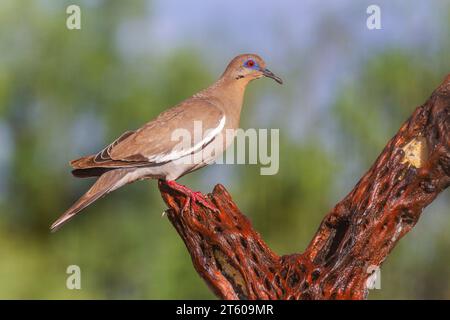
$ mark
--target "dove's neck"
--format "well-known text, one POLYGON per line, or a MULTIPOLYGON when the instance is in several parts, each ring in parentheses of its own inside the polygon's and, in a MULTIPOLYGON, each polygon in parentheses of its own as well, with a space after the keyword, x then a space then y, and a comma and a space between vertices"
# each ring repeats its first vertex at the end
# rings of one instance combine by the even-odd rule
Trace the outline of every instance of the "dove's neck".
POLYGON ((239 121, 244 99, 245 90, 247 85, 249 81, 245 79, 239 79, 239 80, 223 77, 216 81, 213 85, 207 89, 209 95, 218 100, 225 114, 228 119, 228 125, 234 128, 239 128, 239 121))

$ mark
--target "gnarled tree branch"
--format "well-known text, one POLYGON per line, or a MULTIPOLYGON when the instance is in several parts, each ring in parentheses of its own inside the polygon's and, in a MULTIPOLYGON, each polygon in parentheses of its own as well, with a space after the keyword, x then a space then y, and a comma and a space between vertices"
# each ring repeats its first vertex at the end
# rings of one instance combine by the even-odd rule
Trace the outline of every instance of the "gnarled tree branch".
POLYGON ((373 165, 357 184, 352 191, 325 216, 317 232, 304 253, 279 256, 266 245, 249 221, 239 210, 223 186, 217 185, 207 199, 219 209, 219 214, 197 204, 183 211, 187 196, 172 188, 163 181, 159 183, 161 194, 169 207, 168 216, 189 250, 196 270, 218 297, 226 299, 364 299, 368 293, 367 284, 371 268, 380 266, 401 237, 411 230, 418 220, 424 208, 434 200, 436 196, 450 185, 450 74, 424 105, 418 107, 387 145, 373 165))

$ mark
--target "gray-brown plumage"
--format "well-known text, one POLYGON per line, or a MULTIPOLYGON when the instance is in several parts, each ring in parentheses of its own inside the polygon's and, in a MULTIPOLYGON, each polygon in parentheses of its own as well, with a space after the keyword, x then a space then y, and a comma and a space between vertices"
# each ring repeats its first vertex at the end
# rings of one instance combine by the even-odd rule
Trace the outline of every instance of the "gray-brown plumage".
POLYGON ((127 131, 99 153, 71 161, 73 175, 77 177, 99 177, 92 187, 70 208, 56 221, 52 224, 51 229, 55 230, 85 208, 101 197, 129 183, 144 179, 162 179, 171 181, 209 164, 217 157, 232 143, 232 139, 225 138, 226 129, 239 129, 240 115, 246 86, 251 81, 264 76, 269 77, 281 84, 281 80, 266 68, 266 63, 256 54, 244 54, 236 57, 231 61, 222 75, 215 83, 184 101, 162 113, 156 118, 135 131, 127 131), (177 133, 189 133, 193 139, 188 145, 181 143, 177 133), (196 134, 196 126, 200 123, 203 130, 203 135, 196 134))

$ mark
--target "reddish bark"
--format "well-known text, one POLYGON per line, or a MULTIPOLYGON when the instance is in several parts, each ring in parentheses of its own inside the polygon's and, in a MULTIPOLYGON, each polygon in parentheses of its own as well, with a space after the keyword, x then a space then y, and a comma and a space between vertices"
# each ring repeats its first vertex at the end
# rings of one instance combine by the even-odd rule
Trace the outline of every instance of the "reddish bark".
POLYGON ((424 208, 434 200, 436 196, 450 185, 450 74, 425 104, 417 108, 387 145, 373 165, 357 184, 352 191, 325 216, 316 234, 304 253, 279 256, 266 245, 249 221, 240 211, 222 185, 217 185, 207 197, 208 201, 219 209, 219 214, 199 204, 188 205, 186 210, 182 210, 187 199, 186 195, 160 180, 159 186, 161 193, 169 208, 168 217, 185 243, 197 271, 217 296, 224 299, 365 299, 368 293, 367 284, 371 267, 381 265, 400 238, 410 231, 417 222, 424 208))

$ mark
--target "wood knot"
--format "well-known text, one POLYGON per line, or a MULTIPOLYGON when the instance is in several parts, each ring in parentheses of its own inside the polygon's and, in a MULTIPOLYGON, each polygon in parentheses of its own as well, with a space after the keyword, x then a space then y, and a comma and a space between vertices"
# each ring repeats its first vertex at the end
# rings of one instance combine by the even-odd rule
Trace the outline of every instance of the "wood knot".
POLYGON ((248 296, 248 294, 244 278, 240 271, 236 268, 230 260, 218 247, 214 246, 213 249, 213 254, 217 264, 218 268, 223 275, 230 283, 238 295, 240 299, 246 299, 248 296))
POLYGON ((319 268, 317 269, 316 269, 311 273, 311 277, 312 281, 316 281, 320 276, 321 272, 319 268))
POLYGON ((422 189, 427 193, 432 193, 436 191, 436 187, 433 183, 432 181, 428 180, 423 180, 425 181, 421 181, 420 184, 421 189, 422 189))
POLYGON ((416 168, 420 168, 424 165, 428 158, 428 148, 426 140, 424 137, 419 136, 414 138, 401 148, 404 152, 403 159, 401 162, 403 164, 405 163, 416 168))

